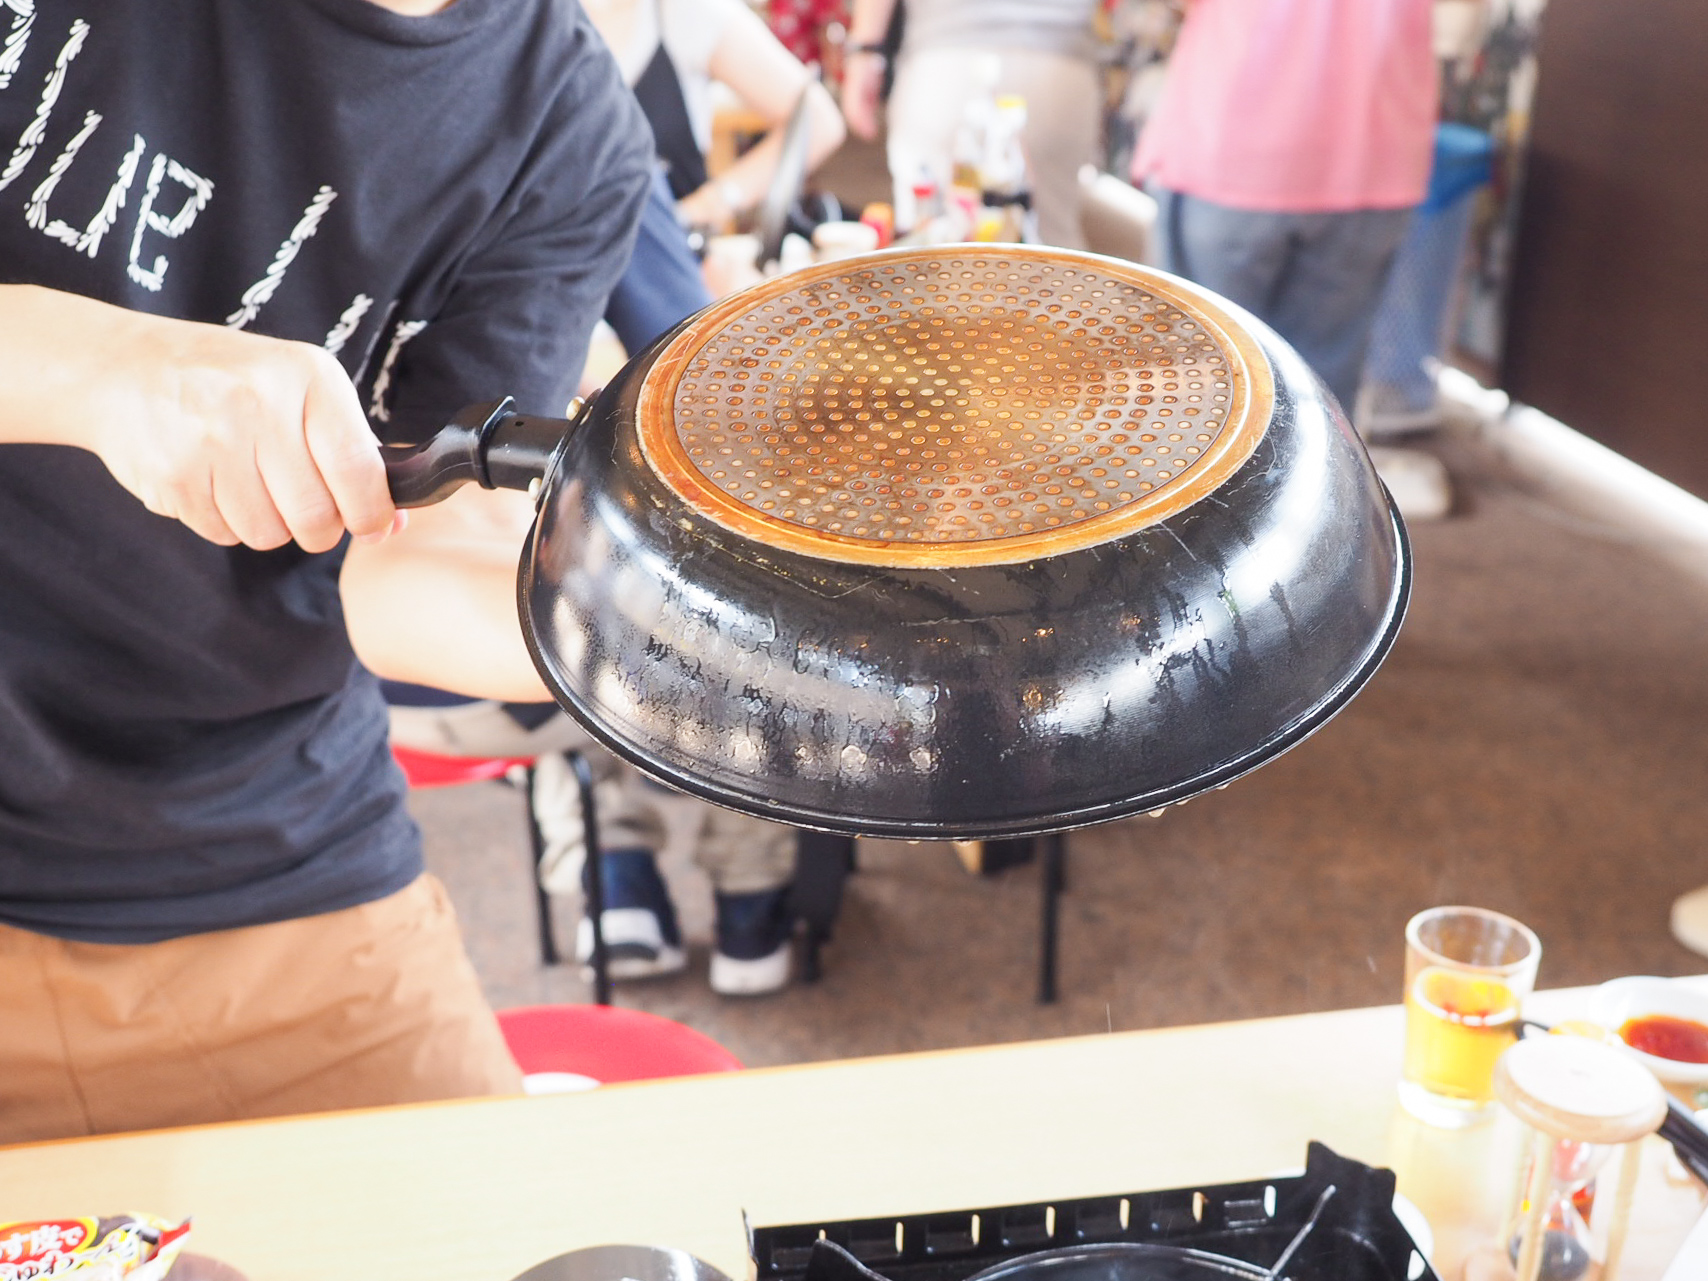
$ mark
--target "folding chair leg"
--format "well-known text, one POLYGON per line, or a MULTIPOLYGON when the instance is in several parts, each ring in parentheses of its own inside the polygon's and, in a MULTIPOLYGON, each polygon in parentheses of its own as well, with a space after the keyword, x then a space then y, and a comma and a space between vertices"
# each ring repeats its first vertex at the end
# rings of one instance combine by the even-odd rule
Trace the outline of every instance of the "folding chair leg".
POLYGON ((804 929, 801 940, 801 968, 800 981, 804 984, 815 984, 822 978, 821 947, 826 940, 823 932, 817 927, 809 923, 804 929))
POLYGON ((594 976, 594 1002, 599 1005, 611 1005, 611 988, 608 966, 608 955, 601 923, 605 901, 602 866, 594 798, 594 782, 590 765, 580 752, 569 752, 566 758, 577 779, 583 824, 586 909, 591 926, 592 940, 591 965, 594 976))
POLYGON ((1042 839, 1041 889, 1042 907, 1040 961, 1038 1000, 1039 1004, 1054 1004, 1057 998, 1058 937, 1059 931, 1059 898, 1065 883, 1065 834, 1053 833, 1042 839))
POLYGON ((524 772, 524 793, 529 833, 533 857, 533 885, 535 896, 542 963, 547 967, 559 964, 562 960, 557 943, 550 898, 541 881, 541 871, 545 854, 545 839, 536 817, 535 803, 536 777, 534 768, 530 765, 524 772))
POLYGON ((853 838, 803 830, 796 833, 797 859, 789 906, 791 917, 802 925, 801 982, 811 984, 821 977, 820 948, 831 938, 846 879, 854 865, 856 844, 853 838))

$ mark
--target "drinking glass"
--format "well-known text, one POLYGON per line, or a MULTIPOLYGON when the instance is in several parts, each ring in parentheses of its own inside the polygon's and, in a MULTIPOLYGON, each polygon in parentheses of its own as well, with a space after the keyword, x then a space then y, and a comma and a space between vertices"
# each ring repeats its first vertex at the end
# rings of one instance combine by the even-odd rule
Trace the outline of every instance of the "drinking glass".
POLYGON ((1517 1036, 1521 1004, 1534 987, 1542 947, 1535 933, 1517 920, 1487 909, 1447 905, 1420 912, 1407 923, 1405 979, 1406 1042, 1399 1096, 1405 1108, 1424 1123, 1457 1129, 1480 1122, 1492 1113, 1494 1063, 1517 1036))

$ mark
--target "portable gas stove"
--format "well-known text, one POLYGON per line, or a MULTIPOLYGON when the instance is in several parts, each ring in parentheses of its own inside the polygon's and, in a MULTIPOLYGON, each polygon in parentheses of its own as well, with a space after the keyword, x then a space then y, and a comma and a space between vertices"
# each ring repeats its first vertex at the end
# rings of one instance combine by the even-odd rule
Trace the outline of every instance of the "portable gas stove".
MULTIPOLYGON (((1395 1175, 1340 1156, 1313 1142, 1303 1175, 1221 1185, 892 1217, 759 1228, 749 1232, 756 1281, 1229 1281, 1440 1281, 1394 1210, 1395 1175)), ((582 1249, 542 1262, 513 1281, 731 1281, 722 1272, 685 1251, 653 1246, 608 1245, 582 1249)))
POLYGON ((1304 1175, 1220 1185, 882 1218, 758 1228, 750 1234, 758 1281, 1115 1281, 1223 1281, 1228 1277, 1278 1281, 1440 1281, 1394 1211, 1395 1175, 1337 1155, 1322 1144, 1312 1143, 1304 1175))

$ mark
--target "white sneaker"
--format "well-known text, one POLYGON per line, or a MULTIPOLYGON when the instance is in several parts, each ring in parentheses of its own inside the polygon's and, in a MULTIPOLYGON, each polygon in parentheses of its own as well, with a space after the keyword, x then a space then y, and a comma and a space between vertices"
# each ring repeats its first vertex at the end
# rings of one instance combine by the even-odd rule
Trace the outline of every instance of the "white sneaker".
MULTIPOLYGON (((628 980, 660 976, 681 971, 686 965, 686 954, 681 946, 666 939, 657 914, 648 908, 609 908, 602 913, 601 921, 608 960, 608 973, 612 980, 628 980)), ((577 924, 575 955, 589 981, 592 976, 593 933, 591 920, 584 916, 577 924)))
POLYGON ((1367 449, 1371 460, 1402 514, 1408 520, 1441 519, 1450 513, 1453 499, 1451 483, 1447 470, 1440 460, 1425 451, 1373 445, 1367 449))
POLYGON ((751 996, 773 993, 787 986, 790 979, 791 942, 794 922, 790 914, 790 888, 786 885, 743 894, 714 890, 715 944, 708 977, 711 990, 722 995, 751 996))
POLYGON ((791 976, 791 944, 787 940, 770 954, 751 960, 738 959, 717 951, 712 954, 708 979, 711 989, 720 995, 737 996, 753 996, 774 993, 787 987, 791 976))
POLYGON ((1362 384, 1351 412, 1357 429, 1364 438, 1372 441, 1436 429, 1442 426, 1444 421, 1441 399, 1438 392, 1427 405, 1419 405, 1400 388, 1383 382, 1366 381, 1362 384))
POLYGON ((1708 956, 1708 885, 1689 892, 1676 899, 1672 905, 1670 917, 1671 931, 1678 942, 1698 955, 1708 956))
POLYGON ((549 894, 567 895, 580 893, 585 848, 578 782, 563 753, 548 752, 540 755, 534 763, 534 816, 544 847, 538 869, 540 884, 549 894))

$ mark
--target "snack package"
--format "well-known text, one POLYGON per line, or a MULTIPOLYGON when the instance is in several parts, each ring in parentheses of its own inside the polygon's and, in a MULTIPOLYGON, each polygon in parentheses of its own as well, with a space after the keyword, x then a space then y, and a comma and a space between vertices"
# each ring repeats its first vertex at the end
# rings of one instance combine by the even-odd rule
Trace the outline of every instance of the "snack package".
POLYGON ((109 1217, 0 1223, 0 1281, 33 1281, 37 1278, 74 1278, 78 1281, 162 1281, 182 1247, 191 1227, 188 1218, 176 1225, 151 1215, 128 1214, 109 1217))

